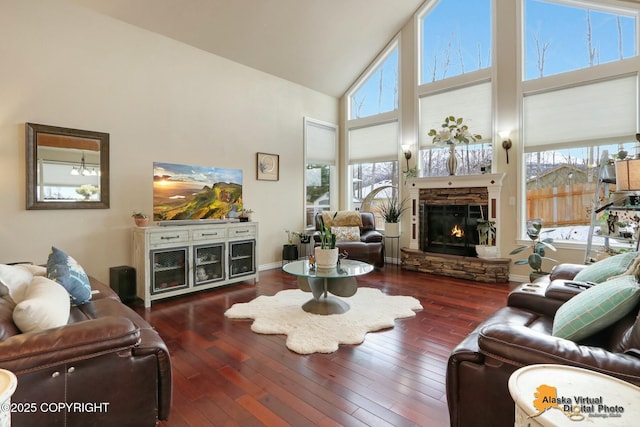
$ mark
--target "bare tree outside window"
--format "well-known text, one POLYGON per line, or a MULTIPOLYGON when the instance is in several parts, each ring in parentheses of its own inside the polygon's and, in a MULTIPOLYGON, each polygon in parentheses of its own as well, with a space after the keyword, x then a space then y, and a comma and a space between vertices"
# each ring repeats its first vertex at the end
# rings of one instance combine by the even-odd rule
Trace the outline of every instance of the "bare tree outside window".
POLYGON ((422 46, 420 84, 426 84, 486 68, 491 66, 491 0, 475 0, 471 2, 465 2, 464 7, 460 7, 460 2, 453 0, 441 0, 421 18, 422 40, 422 46))
POLYGON ((577 2, 568 2, 552 0, 525 0, 525 81, 574 71, 637 56, 636 35, 638 23, 638 9, 631 7, 627 10, 620 8, 608 10, 601 8, 590 8, 577 2), (544 33, 540 30, 544 25, 544 33))
POLYGON ((396 46, 382 62, 350 97, 350 114, 349 119, 354 119, 366 117, 392 111, 397 110, 398 106, 398 49, 396 46))

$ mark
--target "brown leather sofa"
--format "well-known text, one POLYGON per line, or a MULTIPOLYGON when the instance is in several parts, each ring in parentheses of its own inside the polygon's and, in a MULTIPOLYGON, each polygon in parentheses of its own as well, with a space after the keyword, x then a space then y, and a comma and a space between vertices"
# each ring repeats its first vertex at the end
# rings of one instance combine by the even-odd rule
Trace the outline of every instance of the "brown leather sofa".
MULTIPOLYGON (((376 230, 374 213, 369 212, 360 212, 362 223, 360 230, 360 241, 340 241, 335 244, 340 253, 347 251, 348 255, 347 258, 357 260, 371 264, 376 268, 380 268, 384 267, 385 261, 384 236, 376 230)), ((320 231, 321 217, 322 213, 317 213, 315 219, 316 231, 320 231)), ((316 233, 314 236, 315 246, 319 245, 319 237, 316 233)))
POLYGON ((640 320, 637 306, 625 317, 606 329, 577 343, 552 336, 553 321, 556 310, 566 301, 583 290, 566 285, 584 265, 563 264, 556 267, 551 274, 543 277, 530 284, 521 285, 509 294, 506 307, 500 309, 482 323, 455 348, 449 357, 446 379, 446 390, 452 427, 514 426, 514 402, 508 390, 508 380, 512 373, 521 367, 536 364, 561 364, 594 370, 640 386, 640 320))
POLYGON ((0 297, 0 367, 16 374, 18 381, 17 389, 12 397, 12 423, 13 427, 26 426, 156 426, 158 419, 167 420, 170 411, 172 394, 172 379, 170 357, 164 342, 145 320, 119 300, 118 296, 107 286, 90 277, 93 293, 91 302, 78 306, 72 306, 68 325, 39 332, 20 333, 12 319, 13 304, 0 297))

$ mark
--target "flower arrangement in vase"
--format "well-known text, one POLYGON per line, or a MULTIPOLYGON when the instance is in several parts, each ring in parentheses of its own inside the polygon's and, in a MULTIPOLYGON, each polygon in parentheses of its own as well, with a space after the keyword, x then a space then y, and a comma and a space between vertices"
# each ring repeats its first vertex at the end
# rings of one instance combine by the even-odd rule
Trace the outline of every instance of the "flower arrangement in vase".
POLYGON ((432 143, 443 146, 449 146, 450 155, 446 165, 450 175, 455 175, 458 165, 455 150, 456 145, 464 143, 474 142, 483 138, 478 134, 474 134, 470 132, 462 117, 457 118, 454 116, 446 116, 440 130, 431 129, 427 135, 432 137, 432 143))
POLYGON ((97 193, 99 188, 91 184, 83 184, 75 190, 77 194, 83 196, 85 200, 89 200, 91 196, 97 193))

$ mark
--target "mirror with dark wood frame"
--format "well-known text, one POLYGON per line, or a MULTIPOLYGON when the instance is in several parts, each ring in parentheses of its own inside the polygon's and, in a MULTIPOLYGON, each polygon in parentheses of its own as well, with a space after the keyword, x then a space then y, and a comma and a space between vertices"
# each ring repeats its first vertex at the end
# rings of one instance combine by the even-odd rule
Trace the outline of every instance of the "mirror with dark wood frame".
POLYGON ((30 123, 26 123, 26 209, 96 209, 109 208, 109 134, 105 133, 30 123))

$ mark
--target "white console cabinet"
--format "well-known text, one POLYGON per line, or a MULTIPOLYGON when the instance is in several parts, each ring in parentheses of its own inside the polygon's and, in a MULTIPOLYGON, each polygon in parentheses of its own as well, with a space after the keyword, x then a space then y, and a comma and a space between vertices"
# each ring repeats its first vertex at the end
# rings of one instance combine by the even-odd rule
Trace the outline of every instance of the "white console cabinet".
POLYGON ((137 283, 137 296, 143 300, 145 307, 150 307, 152 301, 247 280, 258 281, 257 258, 257 243, 258 225, 255 221, 171 226, 158 226, 135 228, 133 234, 133 252, 137 283))

